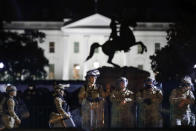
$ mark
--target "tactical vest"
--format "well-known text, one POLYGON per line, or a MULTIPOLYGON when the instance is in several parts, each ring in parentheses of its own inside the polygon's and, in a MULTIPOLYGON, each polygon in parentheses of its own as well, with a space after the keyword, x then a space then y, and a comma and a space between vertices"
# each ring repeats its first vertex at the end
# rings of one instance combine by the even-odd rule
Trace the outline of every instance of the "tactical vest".
POLYGON ((101 88, 100 85, 95 85, 92 87, 90 88, 86 86, 88 85, 84 85, 85 91, 87 93, 87 97, 86 97, 88 101, 93 102, 100 102, 98 101, 102 100, 100 89, 101 88))
MULTIPOLYGON (((62 96, 60 95, 55 95, 53 100, 57 97, 61 99, 63 101, 62 105, 62 109, 63 108, 65 112, 69 112, 70 111, 70 107, 69 106, 62 96)), ((52 111, 56 113, 58 113, 55 103, 53 101, 53 104, 52 111)))
POLYGON ((15 103, 14 112, 16 112, 16 107, 17 101, 13 98, 9 97, 11 96, 6 95, 5 102, 3 104, 3 113, 9 115, 10 115, 8 109, 8 104, 7 103, 9 99, 13 99, 15 103))

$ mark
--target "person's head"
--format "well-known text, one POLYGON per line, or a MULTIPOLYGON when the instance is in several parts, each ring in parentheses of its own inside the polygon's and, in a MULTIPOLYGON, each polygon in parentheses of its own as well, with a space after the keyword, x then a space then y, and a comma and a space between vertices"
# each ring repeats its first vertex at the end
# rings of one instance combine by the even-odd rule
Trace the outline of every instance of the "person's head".
POLYGON ((7 85, 6 89, 6 93, 10 96, 17 96, 17 88, 15 86, 11 85, 7 85))
POLYGON ((91 70, 87 72, 86 78, 87 82, 91 84, 95 84, 96 81, 98 76, 100 75, 100 72, 97 70, 91 70))
POLYGON ((146 80, 144 85, 146 89, 152 89, 154 85, 154 80, 153 79, 148 77, 146 80))
POLYGON ((28 88, 30 90, 34 90, 35 88, 35 86, 33 85, 29 85, 28 88))
POLYGON ((127 87, 128 83, 128 79, 125 77, 120 77, 118 80, 118 84, 120 89, 123 89, 127 87))
POLYGON ((65 86, 61 84, 59 84, 55 86, 55 92, 58 94, 62 96, 64 96, 64 94, 65 86))
POLYGON ((188 76, 186 76, 182 78, 181 81, 180 86, 179 84, 180 89, 184 91, 191 90, 191 88, 193 85, 190 77, 188 76))

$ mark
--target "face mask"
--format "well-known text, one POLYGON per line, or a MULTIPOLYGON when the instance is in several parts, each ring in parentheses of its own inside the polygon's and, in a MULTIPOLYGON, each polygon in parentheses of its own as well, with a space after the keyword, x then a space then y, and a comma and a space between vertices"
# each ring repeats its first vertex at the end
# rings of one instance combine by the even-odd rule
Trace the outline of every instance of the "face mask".
POLYGON ((30 86, 29 89, 32 90, 33 90, 33 86, 30 86))

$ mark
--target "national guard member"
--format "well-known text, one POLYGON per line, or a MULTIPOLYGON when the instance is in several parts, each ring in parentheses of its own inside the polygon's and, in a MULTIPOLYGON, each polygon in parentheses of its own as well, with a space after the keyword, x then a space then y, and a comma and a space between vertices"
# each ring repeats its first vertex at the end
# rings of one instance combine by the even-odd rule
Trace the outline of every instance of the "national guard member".
POLYGON ((67 128, 68 127, 75 127, 75 122, 74 124, 72 117, 71 119, 71 115, 69 111, 69 106, 66 101, 65 101, 63 97, 64 95, 65 86, 61 84, 57 84, 59 85, 55 86, 54 103, 53 107, 53 111, 50 115, 49 126, 52 127, 56 128, 61 127, 67 128))
POLYGON ((134 93, 128 89, 127 88, 128 83, 128 79, 124 77, 120 77, 117 81, 117 86, 112 93, 110 98, 112 103, 112 118, 111 127, 116 128, 131 128, 135 127, 135 114, 134 97, 134 93))
POLYGON ((189 76, 185 76, 181 81, 181 82, 178 88, 172 90, 169 100, 170 100, 171 122, 171 126, 192 126, 190 125, 194 126, 195 124, 195 119, 194 114, 191 113, 190 105, 194 104, 195 98, 191 89, 192 84, 191 79, 189 76))
POLYGON ((81 87, 79 94, 79 102, 80 102, 82 107, 81 111, 82 119, 82 128, 86 129, 87 130, 95 128, 100 128, 104 126, 104 109, 103 94, 103 89, 101 85, 96 84, 96 80, 97 78, 100 74, 98 70, 91 70, 87 72, 86 78, 86 82, 83 87, 81 87))
POLYGON ((163 98, 162 91, 154 86, 153 83, 153 79, 149 78, 147 78, 147 79, 144 86, 146 87, 141 91, 139 91, 136 95, 136 100, 139 105, 139 114, 138 118, 139 124, 138 126, 142 128, 149 127, 153 128, 157 128, 162 127, 162 118, 160 112, 160 105, 162 101, 163 98))
POLYGON ((112 91, 113 86, 111 86, 111 83, 106 83, 104 89, 103 98, 104 96, 104 128, 110 128, 111 124, 111 110, 112 104, 110 99, 112 91))
POLYGON ((16 128, 21 124, 21 120, 20 119, 16 113, 16 102, 14 98, 15 97, 17 96, 17 91, 16 87, 12 85, 8 85, 6 89, 6 99, 3 105, 3 110, 2 121, 6 129, 7 128, 9 129, 16 128))

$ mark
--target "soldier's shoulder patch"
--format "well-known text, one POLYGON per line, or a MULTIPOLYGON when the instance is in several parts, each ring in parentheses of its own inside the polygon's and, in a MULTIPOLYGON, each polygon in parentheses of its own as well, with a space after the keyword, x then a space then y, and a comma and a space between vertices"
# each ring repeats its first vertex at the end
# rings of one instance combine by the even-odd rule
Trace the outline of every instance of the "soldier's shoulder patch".
POLYGON ((7 104, 10 105, 14 105, 15 103, 14 99, 10 98, 7 100, 7 104))
POLYGON ((59 97, 55 97, 54 100, 56 101, 60 101, 62 99, 59 97))

